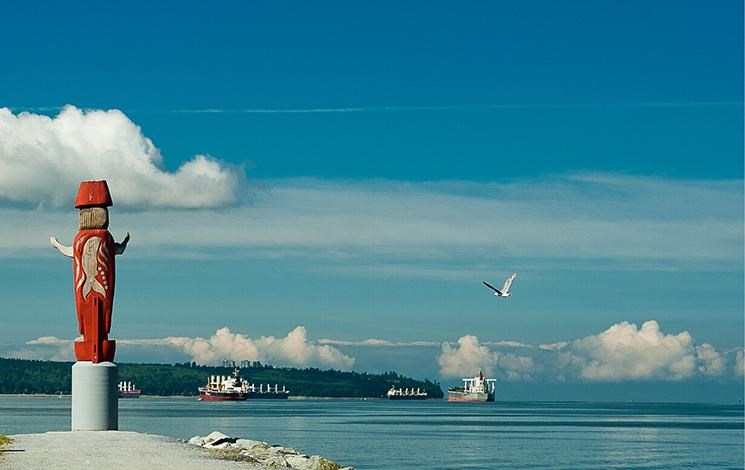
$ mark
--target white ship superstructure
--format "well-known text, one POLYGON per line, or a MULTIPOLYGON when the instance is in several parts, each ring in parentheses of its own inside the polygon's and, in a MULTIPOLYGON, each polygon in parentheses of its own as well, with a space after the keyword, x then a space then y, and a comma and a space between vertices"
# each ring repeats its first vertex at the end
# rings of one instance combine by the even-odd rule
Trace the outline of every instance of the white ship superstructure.
POLYGON ((393 400, 422 400, 427 398, 428 394, 427 392, 419 389, 409 388, 400 388, 396 389, 392 384, 386 395, 388 399, 393 400))
POLYGON ((448 401, 459 402, 479 402, 494 401, 495 397, 496 379, 486 379, 480 370, 479 375, 472 378, 463 378, 463 387, 453 387, 448 390, 448 401))

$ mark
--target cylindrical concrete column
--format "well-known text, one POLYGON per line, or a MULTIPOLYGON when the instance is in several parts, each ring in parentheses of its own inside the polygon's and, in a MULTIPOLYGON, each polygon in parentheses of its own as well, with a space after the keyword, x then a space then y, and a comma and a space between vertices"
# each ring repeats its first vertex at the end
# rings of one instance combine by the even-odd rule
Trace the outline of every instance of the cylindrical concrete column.
POLYGON ((116 364, 110 362, 94 363, 87 361, 78 361, 72 367, 72 412, 71 427, 72 431, 111 430, 118 430, 118 373, 116 364))

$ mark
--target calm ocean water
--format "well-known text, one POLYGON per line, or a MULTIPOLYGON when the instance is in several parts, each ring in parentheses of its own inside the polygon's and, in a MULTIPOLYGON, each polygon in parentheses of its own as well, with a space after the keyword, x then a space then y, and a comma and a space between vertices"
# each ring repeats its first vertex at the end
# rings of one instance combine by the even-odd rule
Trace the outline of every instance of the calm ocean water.
MULTIPOLYGON (((392 402, 381 400, 304 400, 207 403, 189 399, 142 398, 138 400, 120 400, 120 429, 186 438, 218 430, 230 435, 267 441, 297 448, 308 454, 320 454, 360 469, 393 470, 408 468, 437 469, 489 469, 506 468, 557 469, 682 469, 743 469, 743 407, 738 405, 641 403, 503 402, 475 404, 429 400, 422 402, 392 402)), ((16 434, 69 429, 70 397, 0 397, 0 434, 16 434)))

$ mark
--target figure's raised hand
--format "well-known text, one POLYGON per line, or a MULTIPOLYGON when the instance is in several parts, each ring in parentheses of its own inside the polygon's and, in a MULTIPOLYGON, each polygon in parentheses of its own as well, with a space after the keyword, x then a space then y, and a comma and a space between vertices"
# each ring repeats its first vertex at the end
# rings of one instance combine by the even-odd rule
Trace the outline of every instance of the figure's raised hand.
POLYGON ((115 254, 117 255, 121 255, 125 250, 130 239, 130 235, 128 231, 121 243, 115 243, 115 254))
POLYGON ((72 258, 73 256, 73 251, 72 246, 67 246, 63 245, 54 237, 50 237, 50 244, 65 256, 72 258))

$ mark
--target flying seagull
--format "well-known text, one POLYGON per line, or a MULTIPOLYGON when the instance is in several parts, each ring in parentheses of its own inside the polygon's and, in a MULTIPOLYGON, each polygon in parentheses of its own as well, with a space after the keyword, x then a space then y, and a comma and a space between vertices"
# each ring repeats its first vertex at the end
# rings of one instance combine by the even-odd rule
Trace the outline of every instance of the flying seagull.
POLYGON ((512 294, 508 291, 513 281, 517 277, 517 273, 512 273, 506 280, 503 286, 501 291, 497 289, 488 283, 483 280, 483 284, 490 289, 494 291, 494 295, 501 297, 509 298, 512 294))

